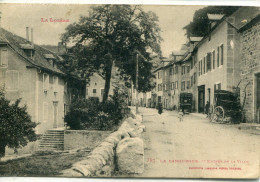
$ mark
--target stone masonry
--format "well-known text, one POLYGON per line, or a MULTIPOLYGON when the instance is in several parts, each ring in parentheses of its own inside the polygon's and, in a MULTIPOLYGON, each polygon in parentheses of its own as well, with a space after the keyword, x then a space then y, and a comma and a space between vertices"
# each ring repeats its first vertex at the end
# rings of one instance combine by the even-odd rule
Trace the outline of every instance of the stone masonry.
POLYGON ((241 77, 242 81, 240 85, 241 95, 241 101, 242 105, 245 97, 246 97, 245 101, 244 110, 247 122, 254 122, 257 116, 256 111, 254 100, 254 88, 255 90, 254 85, 255 74, 260 73, 260 43, 259 45, 260 39, 260 22, 257 22, 257 23, 248 29, 241 33, 241 59, 242 63, 241 68, 241 77))

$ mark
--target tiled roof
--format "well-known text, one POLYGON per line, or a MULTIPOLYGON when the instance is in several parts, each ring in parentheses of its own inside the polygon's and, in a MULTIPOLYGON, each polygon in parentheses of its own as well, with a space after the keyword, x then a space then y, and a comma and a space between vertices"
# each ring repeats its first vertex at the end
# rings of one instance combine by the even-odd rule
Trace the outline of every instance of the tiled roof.
POLYGON ((244 27, 248 24, 255 18, 260 15, 260 7, 240 7, 235 13, 231 15, 231 17, 235 17, 235 21, 231 22, 228 18, 227 21, 231 24, 238 30, 244 27))
POLYGON ((58 61, 59 61, 59 57, 57 55, 50 51, 42 47, 35 44, 33 45, 27 40, 8 31, 2 28, 0 28, 0 45, 1 43, 5 43, 9 44, 10 47, 22 57, 24 58, 34 66, 44 70, 47 71, 49 71, 58 74, 64 74, 61 70, 55 67, 48 62, 44 55, 46 55, 50 54, 58 61), (34 58, 32 59, 26 55, 24 51, 22 50, 26 48, 27 49, 34 49, 35 51, 34 58))

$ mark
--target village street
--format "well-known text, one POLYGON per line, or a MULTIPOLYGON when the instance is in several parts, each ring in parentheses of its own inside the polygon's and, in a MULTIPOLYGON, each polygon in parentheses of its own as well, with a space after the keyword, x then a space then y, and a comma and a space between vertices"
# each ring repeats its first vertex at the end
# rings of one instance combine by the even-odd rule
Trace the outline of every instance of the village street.
POLYGON ((139 112, 143 115, 143 123, 146 127, 146 131, 143 135, 144 141, 144 154, 145 166, 144 173, 140 175, 136 175, 136 177, 202 177, 231 177, 253 175, 259 171, 259 146, 256 145, 259 143, 259 133, 249 130, 238 129, 238 125, 210 123, 204 115, 196 114, 184 115, 184 122, 179 122, 177 114, 175 111, 164 111, 162 117, 158 116, 156 109, 139 108, 139 112), (250 164, 250 171, 248 167, 248 166, 250 164), (255 172, 251 170, 255 168, 255 172))

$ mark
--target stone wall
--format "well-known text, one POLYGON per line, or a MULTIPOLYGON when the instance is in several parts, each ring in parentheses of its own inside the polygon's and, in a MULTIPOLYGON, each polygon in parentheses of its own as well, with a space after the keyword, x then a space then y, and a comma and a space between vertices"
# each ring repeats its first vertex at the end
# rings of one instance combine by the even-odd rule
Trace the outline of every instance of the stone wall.
POLYGON ((260 73, 260 43, 259 45, 260 39, 260 22, 259 22, 254 25, 248 29, 241 33, 241 67, 241 77, 242 81, 240 85, 241 103, 243 104, 244 99, 246 96, 244 109, 247 123, 248 122, 252 122, 256 121, 257 117, 257 113, 255 104, 256 98, 256 85, 256 74, 260 73))
POLYGON ((98 131, 92 130, 94 131, 82 130, 65 130, 64 135, 64 150, 78 149, 83 148, 87 148, 92 149, 98 146, 111 132, 112 131, 98 131))
MULTIPOLYGON (((61 176, 68 177, 106 177, 111 176, 118 167, 118 161, 122 161, 122 159, 118 160, 118 156, 116 154, 121 152, 117 152, 117 146, 121 144, 126 145, 124 140, 131 138, 136 138, 137 143, 132 141, 134 140, 130 140, 130 145, 135 145, 135 146, 139 144, 139 149, 136 154, 132 151, 129 155, 139 156, 139 158, 143 160, 143 145, 139 138, 138 138, 145 129, 144 125, 141 125, 142 117, 137 115, 136 119, 131 118, 127 118, 122 124, 118 130, 118 131, 111 133, 107 138, 103 140, 101 144, 96 147, 85 160, 76 163, 69 169, 63 171, 61 176)), ((143 164, 140 164, 140 160, 138 162, 138 170, 132 171, 133 173, 138 172, 138 173, 142 172, 144 168, 143 164)), ((130 173, 133 168, 129 167, 130 168, 124 169, 130 173)), ((134 165, 131 163, 130 161, 130 165, 134 165)), ((125 147, 120 148, 126 148, 125 147)))

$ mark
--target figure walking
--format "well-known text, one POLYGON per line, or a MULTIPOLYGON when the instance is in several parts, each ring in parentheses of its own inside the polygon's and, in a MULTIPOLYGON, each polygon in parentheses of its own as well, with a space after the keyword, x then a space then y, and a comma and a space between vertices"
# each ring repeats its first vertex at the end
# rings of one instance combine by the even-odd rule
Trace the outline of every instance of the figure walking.
POLYGON ((179 121, 182 122, 183 122, 183 118, 184 114, 183 109, 180 109, 178 115, 179 121))
POLYGON ((164 123, 162 119, 162 115, 163 111, 162 103, 158 103, 158 107, 157 107, 160 121, 161 121, 163 125, 164 123))

